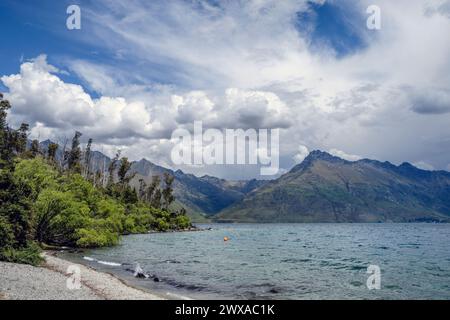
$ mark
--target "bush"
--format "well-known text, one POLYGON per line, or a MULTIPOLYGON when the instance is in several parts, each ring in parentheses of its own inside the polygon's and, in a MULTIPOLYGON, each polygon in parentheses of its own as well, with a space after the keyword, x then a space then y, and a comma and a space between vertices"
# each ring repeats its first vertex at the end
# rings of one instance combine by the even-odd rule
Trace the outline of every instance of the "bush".
POLYGON ((78 201, 83 202, 87 204, 91 210, 96 210, 98 204, 102 199, 102 195, 100 191, 93 186, 91 182, 90 182, 84 178, 79 174, 70 174, 65 176, 64 177, 61 186, 62 191, 68 192, 72 194, 73 198, 78 201))
POLYGON ((183 215, 180 215, 176 217, 175 220, 176 227, 180 229, 185 229, 190 227, 191 225, 190 220, 187 216, 183 215))
POLYGON ((169 223, 165 220, 161 218, 158 218, 156 221, 155 226, 158 231, 167 231, 170 227, 169 223))
POLYGON ((16 263, 28 264, 36 266, 40 264, 44 260, 41 255, 41 250, 39 246, 34 242, 30 242, 26 247, 22 248, 18 248, 6 247, 0 250, 0 260, 9 262, 16 263))
POLYGON ((51 187, 57 188, 58 184, 57 177, 58 175, 56 171, 41 158, 38 157, 34 159, 28 160, 23 160, 17 163, 14 173, 14 177, 18 184, 23 184, 30 188, 32 193, 32 198, 35 199, 43 189, 51 187))
POLYGON ((77 239, 74 236, 77 229, 84 227, 88 224, 90 208, 85 203, 79 202, 75 199, 73 194, 50 189, 45 189, 40 194, 34 206, 35 212, 35 227, 36 231, 35 238, 40 242, 44 242, 49 244, 62 245, 74 245, 77 239))
POLYGON ((13 240, 15 239, 12 227, 4 217, 0 216, 0 248, 8 247, 13 245, 15 241, 13 240))
POLYGON ((118 185, 112 185, 117 188, 118 196, 111 196, 95 186, 79 174, 62 174, 40 157, 32 159, 21 160, 10 170, 0 170, 0 199, 2 203, 0 210, 0 259, 17 262, 36 264, 40 262, 39 247, 33 241, 53 245, 61 245, 83 247, 100 247, 114 245, 118 243, 121 234, 145 233, 152 229, 160 231, 166 231, 172 228, 186 228, 190 226, 190 220, 185 216, 175 216, 166 210, 156 209, 136 199, 136 191, 130 187, 124 188, 118 185))
POLYGON ((119 241, 119 235, 115 233, 108 231, 104 230, 100 232, 96 230, 90 229, 79 229, 76 234, 78 238, 76 245, 80 247, 87 248, 98 247, 111 246, 117 244, 119 241))

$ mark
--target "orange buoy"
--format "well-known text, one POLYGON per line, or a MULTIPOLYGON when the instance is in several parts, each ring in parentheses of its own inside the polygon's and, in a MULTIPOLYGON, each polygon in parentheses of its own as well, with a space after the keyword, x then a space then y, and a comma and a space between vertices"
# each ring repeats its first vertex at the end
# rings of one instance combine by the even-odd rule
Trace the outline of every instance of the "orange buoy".
POLYGON ((224 237, 224 240, 225 242, 230 240, 229 239, 228 237, 224 237))

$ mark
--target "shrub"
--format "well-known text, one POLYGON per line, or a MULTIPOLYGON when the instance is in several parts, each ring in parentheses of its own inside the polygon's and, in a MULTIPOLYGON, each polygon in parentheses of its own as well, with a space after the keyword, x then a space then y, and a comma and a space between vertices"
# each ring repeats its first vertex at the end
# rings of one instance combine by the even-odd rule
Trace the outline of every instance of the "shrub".
POLYGON ((36 266, 40 264, 44 260, 41 255, 41 250, 39 246, 34 242, 30 242, 26 247, 22 248, 18 248, 6 247, 0 250, 0 260, 16 263, 28 264, 36 266))
POLYGON ((40 242, 45 242, 49 244, 64 245, 73 245, 77 239, 74 236, 76 230, 87 225, 89 217, 89 208, 85 203, 77 201, 71 193, 49 189, 45 189, 40 194, 34 206, 35 210, 35 225, 36 233, 35 238, 40 242))
POLYGON ((37 157, 37 158, 29 160, 23 160, 17 163, 14 173, 14 177, 18 184, 22 184, 28 186, 31 190, 32 194, 32 198, 35 199, 43 189, 51 187, 57 188, 58 184, 57 177, 58 175, 56 171, 41 158, 37 157))
POLYGON ((119 240, 119 235, 115 233, 108 231, 103 230, 102 232, 92 229, 83 229, 78 230, 76 234, 78 238, 76 245, 80 247, 88 248, 93 247, 98 247, 111 246, 117 244, 119 240))
POLYGON ((4 217, 0 216, 0 248, 11 246, 14 244, 14 235, 12 227, 9 223, 4 217))
POLYGON ((157 218, 156 221, 155 226, 158 231, 167 231, 170 227, 169 223, 165 220, 161 218, 157 218))
POLYGON ((180 229, 185 229, 190 227, 191 225, 190 220, 187 216, 183 215, 180 215, 176 217, 175 220, 176 227, 180 229))

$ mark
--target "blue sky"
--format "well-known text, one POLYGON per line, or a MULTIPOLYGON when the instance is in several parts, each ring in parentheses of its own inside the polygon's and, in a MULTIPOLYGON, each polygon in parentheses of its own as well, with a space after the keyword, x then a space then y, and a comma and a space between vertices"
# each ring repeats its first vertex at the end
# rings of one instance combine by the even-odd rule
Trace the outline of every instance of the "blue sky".
MULTIPOLYGON (((111 154, 119 147, 134 160, 143 157, 170 167, 170 133, 180 127, 189 128, 193 120, 202 120, 208 128, 281 128, 280 156, 283 168, 288 169, 313 149, 322 149, 350 159, 367 157, 399 163, 407 160, 425 168, 446 169, 450 162, 450 157, 441 149, 450 147, 450 132, 444 128, 450 113, 450 41, 443 31, 450 27, 449 0, 377 1, 382 13, 382 30, 367 30, 367 8, 373 1, 298 0, 228 1, 151 1, 135 0, 59 1, 5 0, 0 3, 0 34, 3 44, 0 50, 0 88, 16 106, 11 115, 11 122, 29 121, 36 136, 54 138, 78 129, 93 137, 99 148, 111 154), (66 29, 66 7, 71 4, 79 4, 82 16, 82 30, 66 29), (33 90, 39 85, 39 98, 33 90)), ((207 167, 189 167, 182 170, 200 174, 204 173, 226 177, 254 177, 256 170, 235 170, 207 167)))
MULTIPOLYGON (((143 61, 118 61, 115 52, 90 40, 88 34, 93 26, 90 19, 82 19, 83 30, 67 30, 65 26, 67 17, 66 8, 72 4, 77 4, 84 10, 102 10, 91 1, 80 1, 64 0, 60 1, 46 0, 40 1, 38 6, 34 0, 17 1, 11 0, 5 0, 0 3, 0 17, 2 24, 0 34, 4 42, 9 45, 3 47, 0 53, 0 68, 3 74, 15 73, 23 61, 36 57, 41 54, 46 54, 53 64, 64 66, 64 61, 71 59, 79 59, 101 64, 121 64, 126 68, 132 64, 134 68, 143 70, 141 65, 145 65, 145 70, 151 70, 154 76, 150 80, 157 83, 174 84, 189 87, 189 83, 180 80, 178 74, 184 66, 174 66, 171 60, 160 63, 155 56, 155 62, 143 61)), ((319 51, 325 46, 334 51, 336 56, 343 57, 365 48, 367 44, 359 29, 354 28, 355 21, 362 22, 364 17, 361 11, 346 9, 348 3, 334 2, 319 4, 312 2, 307 3, 308 10, 297 12, 296 21, 298 32, 308 39, 310 50, 319 51)), ((81 80, 76 77, 62 77, 66 80, 82 84, 81 80)), ((220 1, 207 1, 213 5, 221 11, 220 1)), ((155 10, 159 6, 164 5, 165 1, 161 1, 157 4, 149 6, 155 10)), ((158 18, 164 21, 166 17, 162 14, 158 18)), ((197 9, 201 10, 201 5, 194 5, 197 9)))

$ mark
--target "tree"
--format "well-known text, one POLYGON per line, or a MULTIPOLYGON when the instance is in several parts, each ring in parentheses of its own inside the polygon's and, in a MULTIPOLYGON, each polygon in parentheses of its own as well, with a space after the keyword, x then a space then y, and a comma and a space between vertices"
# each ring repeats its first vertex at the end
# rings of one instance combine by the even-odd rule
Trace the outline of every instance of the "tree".
POLYGON ((52 163, 55 162, 57 149, 59 148, 59 145, 55 143, 50 143, 48 147, 47 154, 48 154, 48 158, 52 163))
POLYGON ((21 154, 25 152, 26 150, 28 135, 29 125, 23 122, 18 130, 17 145, 16 150, 18 154, 21 154))
POLYGON ((139 190, 138 195, 140 200, 147 201, 145 200, 147 184, 145 183, 144 179, 139 179, 139 190))
POLYGON ((119 181, 123 188, 131 179, 129 178, 131 177, 127 177, 127 174, 131 167, 131 163, 129 162, 127 157, 123 157, 120 161, 120 164, 118 172, 119 181))
POLYGON ((10 129, 7 123, 7 112, 11 105, 0 94, 0 260, 37 265, 42 259, 40 253, 39 243, 83 247, 94 247, 112 245, 117 243, 121 234, 146 232, 152 228, 163 230, 180 228, 187 224, 187 218, 171 217, 170 213, 161 208, 161 200, 170 205, 173 179, 168 176, 164 177, 165 191, 160 190, 161 179, 156 175, 149 187, 141 179, 139 191, 139 195, 149 196, 147 204, 138 200, 137 191, 128 184, 133 177, 129 172, 131 165, 127 158, 120 159, 120 150, 112 161, 108 170, 111 190, 103 189, 102 173, 106 172, 104 163, 103 169, 94 179, 94 184, 80 174, 64 174, 64 172, 81 173, 83 167, 90 172, 89 163, 92 139, 89 139, 84 160, 80 148, 81 133, 76 132, 72 142, 72 149, 66 152, 67 138, 64 144, 61 166, 54 165, 59 145, 54 143, 49 144, 47 151, 48 160, 38 156, 41 152, 38 140, 32 142, 30 150, 26 150, 28 125, 24 124, 17 130, 10 129), (114 183, 117 174, 119 182, 114 183), (95 183, 98 179, 100 186, 95 183))
POLYGON ((9 130, 6 119, 7 117, 7 112, 11 107, 11 106, 8 100, 3 100, 3 95, 1 95, 0 98, 0 160, 8 161, 8 160, 11 156, 11 155, 8 149, 9 141, 8 142, 9 136, 9 130))
POLYGON ((156 189, 153 196, 151 200, 151 206, 155 208, 160 209, 161 207, 161 199, 162 195, 160 189, 156 189))
POLYGON ((39 250, 31 244, 32 236, 32 214, 30 196, 31 190, 27 186, 22 184, 14 176, 15 166, 15 152, 18 148, 18 131, 14 131, 9 128, 6 121, 7 116, 7 112, 11 107, 8 101, 3 99, 3 95, 0 95, 0 239, 0 260, 36 264, 40 261, 39 250))
POLYGON ((153 197, 155 192, 158 188, 160 184, 160 177, 156 175, 154 177, 153 175, 151 182, 146 191, 146 193, 145 198, 147 202, 151 204, 153 200, 153 197))
POLYGON ((112 159, 110 164, 108 168, 108 173, 109 173, 107 185, 107 189, 111 189, 113 187, 114 183, 114 174, 116 169, 117 163, 119 160, 121 152, 122 151, 118 150, 114 158, 112 159))
POLYGON ((35 140, 32 141, 30 151, 31 157, 34 158, 38 155, 40 154, 39 141, 35 139, 35 140))
POLYGON ((69 152, 67 150, 68 139, 65 137, 60 137, 58 140, 59 144, 63 146, 62 149, 62 156, 60 157, 59 164, 60 171, 62 172, 66 167, 69 156, 69 152))
POLYGON ((70 151, 68 155, 68 167, 70 171, 77 173, 81 173, 81 163, 80 165, 81 155, 80 142, 79 140, 82 135, 83 134, 77 131, 76 131, 74 136, 72 140, 72 146, 70 151))
POLYGON ((84 159, 84 164, 85 174, 84 174, 86 178, 89 178, 91 173, 90 171, 91 157, 92 156, 91 151, 92 142, 93 142, 92 138, 90 138, 86 147, 84 159))
POLYGON ((174 181, 174 177, 168 173, 166 171, 164 174, 164 188, 162 192, 162 196, 164 201, 164 207, 167 211, 170 205, 175 199, 173 195, 173 190, 172 185, 174 181))

